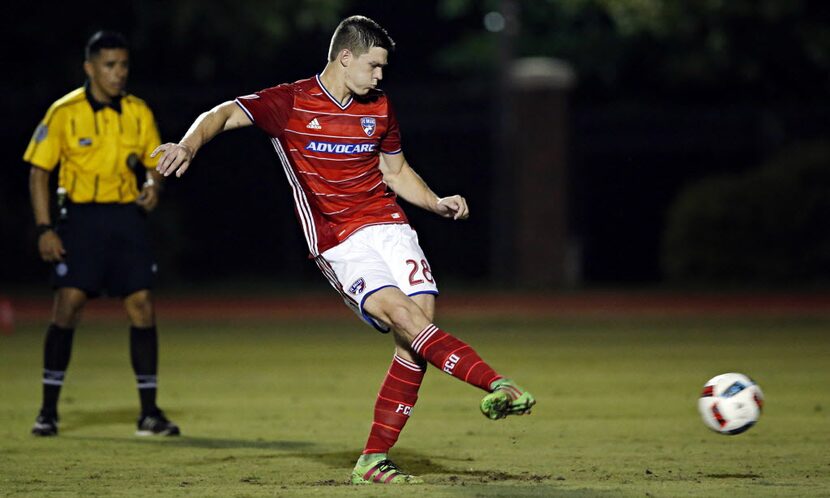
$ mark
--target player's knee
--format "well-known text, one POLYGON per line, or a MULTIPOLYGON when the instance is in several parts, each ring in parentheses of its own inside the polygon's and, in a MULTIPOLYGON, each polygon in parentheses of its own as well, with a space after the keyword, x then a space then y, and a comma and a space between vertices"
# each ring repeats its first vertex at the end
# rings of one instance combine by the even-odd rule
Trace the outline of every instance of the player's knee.
POLYGON ((430 324, 434 321, 435 308, 435 297, 430 294, 419 294, 411 298, 420 309, 430 324))
POLYGON ((406 329, 411 321, 411 311, 405 306, 396 304, 387 311, 391 324, 396 329, 406 329))
POLYGON ((396 303, 386 312, 391 322, 392 327, 402 335, 410 340, 414 338, 429 322, 427 318, 416 304, 403 301, 405 302, 396 303))
POLYGON ((60 327, 73 328, 80 322, 80 317, 87 300, 87 296, 84 292, 77 289, 61 288, 56 293, 53 314, 53 322, 60 327))
POLYGON ((154 313, 153 302, 149 291, 140 291, 130 295, 125 298, 124 302, 126 310, 133 325, 143 327, 152 326, 154 319, 154 313))

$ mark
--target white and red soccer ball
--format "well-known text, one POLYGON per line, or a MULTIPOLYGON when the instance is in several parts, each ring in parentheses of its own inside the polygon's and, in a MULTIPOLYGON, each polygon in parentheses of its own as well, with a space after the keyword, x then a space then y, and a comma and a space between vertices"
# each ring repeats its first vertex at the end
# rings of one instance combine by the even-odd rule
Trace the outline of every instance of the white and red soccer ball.
POLYGON ((759 386, 748 376, 738 373, 725 373, 712 378, 705 384, 698 402, 698 409, 705 425, 714 431, 726 435, 735 435, 744 432, 753 426, 758 420, 761 414, 764 402, 763 394, 759 386))

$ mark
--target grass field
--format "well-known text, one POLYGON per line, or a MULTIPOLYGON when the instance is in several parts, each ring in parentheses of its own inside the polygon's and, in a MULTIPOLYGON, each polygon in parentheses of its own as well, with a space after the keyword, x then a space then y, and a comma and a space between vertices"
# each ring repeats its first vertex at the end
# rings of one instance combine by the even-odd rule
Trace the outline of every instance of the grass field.
POLYGON ((431 368, 414 413, 392 456, 405 470, 422 476, 428 484, 405 488, 347 486, 348 474, 367 437, 375 395, 391 357, 391 341, 351 318, 325 317, 317 320, 287 317, 282 320, 167 320, 161 319, 160 404, 183 429, 182 438, 150 439, 133 437, 137 401, 128 353, 128 334, 122 321, 88 319, 78 332, 61 404, 61 436, 39 440, 28 434, 40 400, 41 343, 45 320, 21 324, 12 336, 0 336, 0 496, 637 496, 830 496, 830 316, 724 316, 656 315, 515 319, 452 318, 440 324, 470 342, 496 369, 515 377, 535 394, 539 403, 531 416, 491 422, 480 415, 477 407, 482 393, 431 368), (707 431, 696 413, 696 398, 704 381, 727 370, 748 373, 760 383, 768 400, 759 425, 741 436, 725 437, 707 431))

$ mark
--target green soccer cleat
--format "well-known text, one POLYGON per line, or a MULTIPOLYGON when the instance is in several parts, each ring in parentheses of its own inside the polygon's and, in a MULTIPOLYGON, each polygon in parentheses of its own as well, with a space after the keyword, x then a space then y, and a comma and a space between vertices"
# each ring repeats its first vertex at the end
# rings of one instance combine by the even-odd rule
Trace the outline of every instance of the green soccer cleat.
POLYGON ((531 413, 531 408, 535 405, 536 401, 534 397, 510 379, 503 378, 495 381, 490 386, 492 391, 483 398, 480 405, 480 409, 485 416, 492 420, 496 420, 504 418, 510 415, 523 415, 531 413))
POLYGON ((385 453, 362 455, 355 466, 350 479, 352 484, 370 484, 374 483, 383 484, 418 484, 423 483, 423 480, 415 476, 404 474, 400 470, 392 461, 388 459, 385 453))

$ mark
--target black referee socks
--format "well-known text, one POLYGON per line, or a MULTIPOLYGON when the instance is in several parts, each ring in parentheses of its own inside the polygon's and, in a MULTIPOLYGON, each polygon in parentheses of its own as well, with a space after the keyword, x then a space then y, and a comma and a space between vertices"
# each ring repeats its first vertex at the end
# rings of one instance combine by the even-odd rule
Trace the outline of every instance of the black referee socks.
POLYGON ((140 400, 142 414, 155 414, 158 410, 156 403, 158 358, 158 339, 156 326, 143 328, 135 327, 130 327, 130 349, 132 366, 135 374, 140 400))
POLYGON ((57 418, 57 404, 70 358, 74 333, 74 328, 62 328, 53 323, 48 326, 44 348, 43 393, 43 401, 40 414, 52 418, 57 418))

